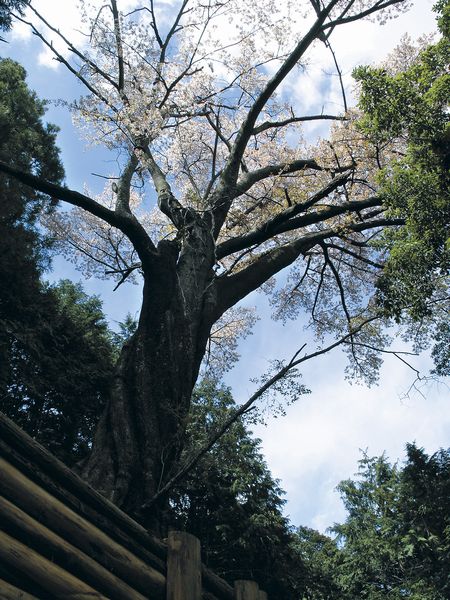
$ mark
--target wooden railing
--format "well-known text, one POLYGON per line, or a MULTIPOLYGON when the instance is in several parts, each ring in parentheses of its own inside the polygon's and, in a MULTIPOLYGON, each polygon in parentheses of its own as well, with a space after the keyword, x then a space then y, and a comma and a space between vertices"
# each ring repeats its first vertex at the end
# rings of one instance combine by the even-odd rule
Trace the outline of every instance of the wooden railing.
POLYGON ((9 600, 98 599, 123 600, 267 600, 267 596, 254 581, 238 581, 232 586, 201 564, 200 541, 188 533, 171 531, 166 544, 151 535, 147 530, 90 487, 62 463, 0 413, 0 598, 9 600))

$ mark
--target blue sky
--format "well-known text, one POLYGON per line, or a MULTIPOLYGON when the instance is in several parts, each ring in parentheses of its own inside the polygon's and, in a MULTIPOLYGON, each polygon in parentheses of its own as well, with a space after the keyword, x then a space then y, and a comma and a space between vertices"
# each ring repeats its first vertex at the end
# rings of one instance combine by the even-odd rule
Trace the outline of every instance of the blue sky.
MULTIPOLYGON (((270 468, 287 493, 287 511, 293 523, 307 525, 323 530, 345 515, 335 489, 340 480, 351 477, 356 470, 361 448, 373 456, 385 451, 391 460, 402 459, 406 442, 414 441, 431 452, 450 443, 450 419, 449 390, 445 383, 431 383, 406 395, 414 374, 392 357, 386 360, 381 373, 381 385, 372 389, 350 384, 344 378, 345 358, 340 352, 335 352, 306 364, 303 370, 303 383, 313 391, 287 409, 287 416, 275 419, 269 417, 267 426, 255 426, 255 434, 262 439, 262 447, 270 468)), ((309 339, 299 323, 289 322, 284 326, 270 320, 270 308, 263 294, 255 294, 247 300, 248 305, 257 304, 261 318, 255 326, 253 334, 241 344, 241 362, 226 378, 237 401, 245 401, 255 388, 249 379, 265 372, 269 360, 279 357, 288 358, 296 351, 300 340, 309 339)), ((430 0, 418 0, 410 12, 382 27, 372 23, 351 25, 336 34, 335 49, 342 62, 346 82, 350 85, 350 73, 354 65, 379 61, 395 46, 403 33, 408 32, 413 38, 435 29, 430 0)), ((90 173, 110 174, 114 169, 116 156, 97 149, 89 149, 74 128, 66 108, 50 103, 46 119, 61 126, 58 141, 66 171, 66 184, 81 191, 86 183, 91 191, 100 191, 103 182, 90 173)), ((0 45, 1 56, 10 56, 23 64, 28 72, 28 83, 40 96, 53 100, 60 98, 69 100, 81 95, 82 89, 66 71, 45 58, 38 40, 29 36, 22 30, 15 30, 8 37, 9 43, 0 45)), ((82 281, 87 292, 101 294, 106 313, 113 324, 124 317, 127 312, 138 313, 140 301, 140 286, 124 285, 113 293, 114 283, 85 280, 74 266, 57 257, 51 278, 67 277, 82 281)), ((301 94, 311 102, 324 91, 315 85, 314 72, 322 68, 319 57, 301 83, 301 94)), ((62 0, 58 3, 60 26, 70 27, 74 18, 74 1, 62 0)), ((424 373, 429 365, 428 356, 416 358, 415 363, 424 373)), ((292 94, 300 93, 300 82, 292 80, 289 89, 292 94)), ((38 0, 35 5, 51 8, 50 0, 38 0)))

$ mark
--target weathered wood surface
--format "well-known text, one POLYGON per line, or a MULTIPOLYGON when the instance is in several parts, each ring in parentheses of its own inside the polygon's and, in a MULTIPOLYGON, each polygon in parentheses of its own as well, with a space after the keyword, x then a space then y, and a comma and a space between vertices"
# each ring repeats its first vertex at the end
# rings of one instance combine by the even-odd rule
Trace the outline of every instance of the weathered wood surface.
POLYGON ((1 579, 0 580, 0 596, 1 600, 39 600, 38 598, 20 589, 1 579))
POLYGON ((23 592, 36 597, 41 600, 47 596, 49 600, 50 600, 49 594, 44 590, 34 581, 29 578, 26 573, 15 568, 11 565, 0 559, 0 580, 7 582, 11 586, 16 588, 23 592))
MULTIPOLYGON (((15 466, 31 480, 75 512, 102 530, 108 532, 108 536, 162 574, 166 572, 167 549, 166 545, 149 534, 146 529, 123 512, 88 485, 72 471, 26 434, 0 411, 0 455, 15 466)), ((213 594, 219 600, 234 600, 233 588, 224 580, 202 565, 202 577, 205 596, 213 594)))
POLYGON ((14 464, 31 479, 75 510, 89 519, 95 519, 95 523, 103 528, 102 522, 113 529, 115 535, 120 535, 136 546, 137 541, 141 546, 154 555, 153 560, 159 558, 158 567, 165 568, 167 550, 165 544, 149 534, 145 528, 123 512, 86 483, 75 473, 24 432, 0 411, 0 453, 8 460, 14 464))
POLYGON ((201 553, 200 542, 196 537, 185 532, 171 531, 168 537, 167 583, 167 600, 201 600, 202 596, 201 565, 201 553))
POLYGON ((122 579, 144 595, 156 598, 164 598, 165 582, 165 577, 160 573, 113 540, 97 527, 80 516, 29 479, 13 466, 0 457, 0 488, 6 498, 20 509, 65 540, 70 540, 70 544, 79 549, 122 579))
POLYGON ((245 580, 239 580, 234 583, 235 600, 259 600, 259 588, 257 583, 253 581, 245 580))
POLYGON ((258 600, 268 600, 268 597, 266 592, 261 590, 259 591, 258 600))
POLYGON ((4 526, 5 532, 69 572, 78 577, 83 581, 112 600, 147 600, 146 596, 140 594, 94 560, 74 546, 57 535, 4 498, 0 495, 0 512, 4 526))
POLYGON ((31 549, 14 538, 5 533, 0 531, 0 559, 5 563, 17 568, 28 574, 28 576, 50 594, 60 598, 69 598, 72 600, 109 600, 107 598, 85 583, 31 549))
POLYGON ((224 580, 215 574, 215 573, 203 566, 202 567, 202 580, 204 589, 213 594, 220 600, 234 600, 234 594, 233 587, 231 586, 224 580))

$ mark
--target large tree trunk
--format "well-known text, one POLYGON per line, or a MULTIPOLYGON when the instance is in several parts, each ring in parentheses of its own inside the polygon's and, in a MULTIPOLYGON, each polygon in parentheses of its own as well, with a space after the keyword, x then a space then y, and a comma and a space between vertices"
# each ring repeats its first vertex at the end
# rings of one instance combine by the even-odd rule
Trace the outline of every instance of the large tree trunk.
MULTIPOLYGON (((138 516, 143 503, 151 499, 174 472, 182 449, 192 393, 206 345, 212 321, 204 318, 208 308, 208 279, 212 277, 211 261, 198 260, 198 253, 180 253, 173 242, 159 245, 159 259, 145 274, 142 309, 137 331, 125 345, 119 359, 108 405, 100 421, 95 437, 92 454, 82 469, 82 476, 96 489, 127 512, 138 516)), ((159 530, 163 504, 152 507, 153 517, 146 519, 147 527, 159 530)))

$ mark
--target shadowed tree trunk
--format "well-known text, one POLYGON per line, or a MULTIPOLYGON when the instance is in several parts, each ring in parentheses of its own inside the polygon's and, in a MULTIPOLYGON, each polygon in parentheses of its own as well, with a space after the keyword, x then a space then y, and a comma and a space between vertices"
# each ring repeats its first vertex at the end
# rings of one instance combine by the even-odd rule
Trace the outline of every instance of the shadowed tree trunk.
MULTIPOLYGON (((193 227, 180 253, 181 245, 177 242, 160 242, 158 252, 144 272, 143 302, 137 331, 125 345, 119 358, 112 387, 110 400, 98 426, 91 455, 81 470, 82 476, 95 488, 124 510, 137 515, 144 501, 151 499, 171 476, 183 446, 184 431, 189 412, 191 395, 199 370, 211 327, 216 317, 205 319, 205 315, 212 313, 214 287, 211 283, 212 271, 212 246, 208 229, 202 223, 200 227, 193 227)), ((154 509, 156 519, 150 520, 149 527, 158 528, 158 507, 154 509)))

